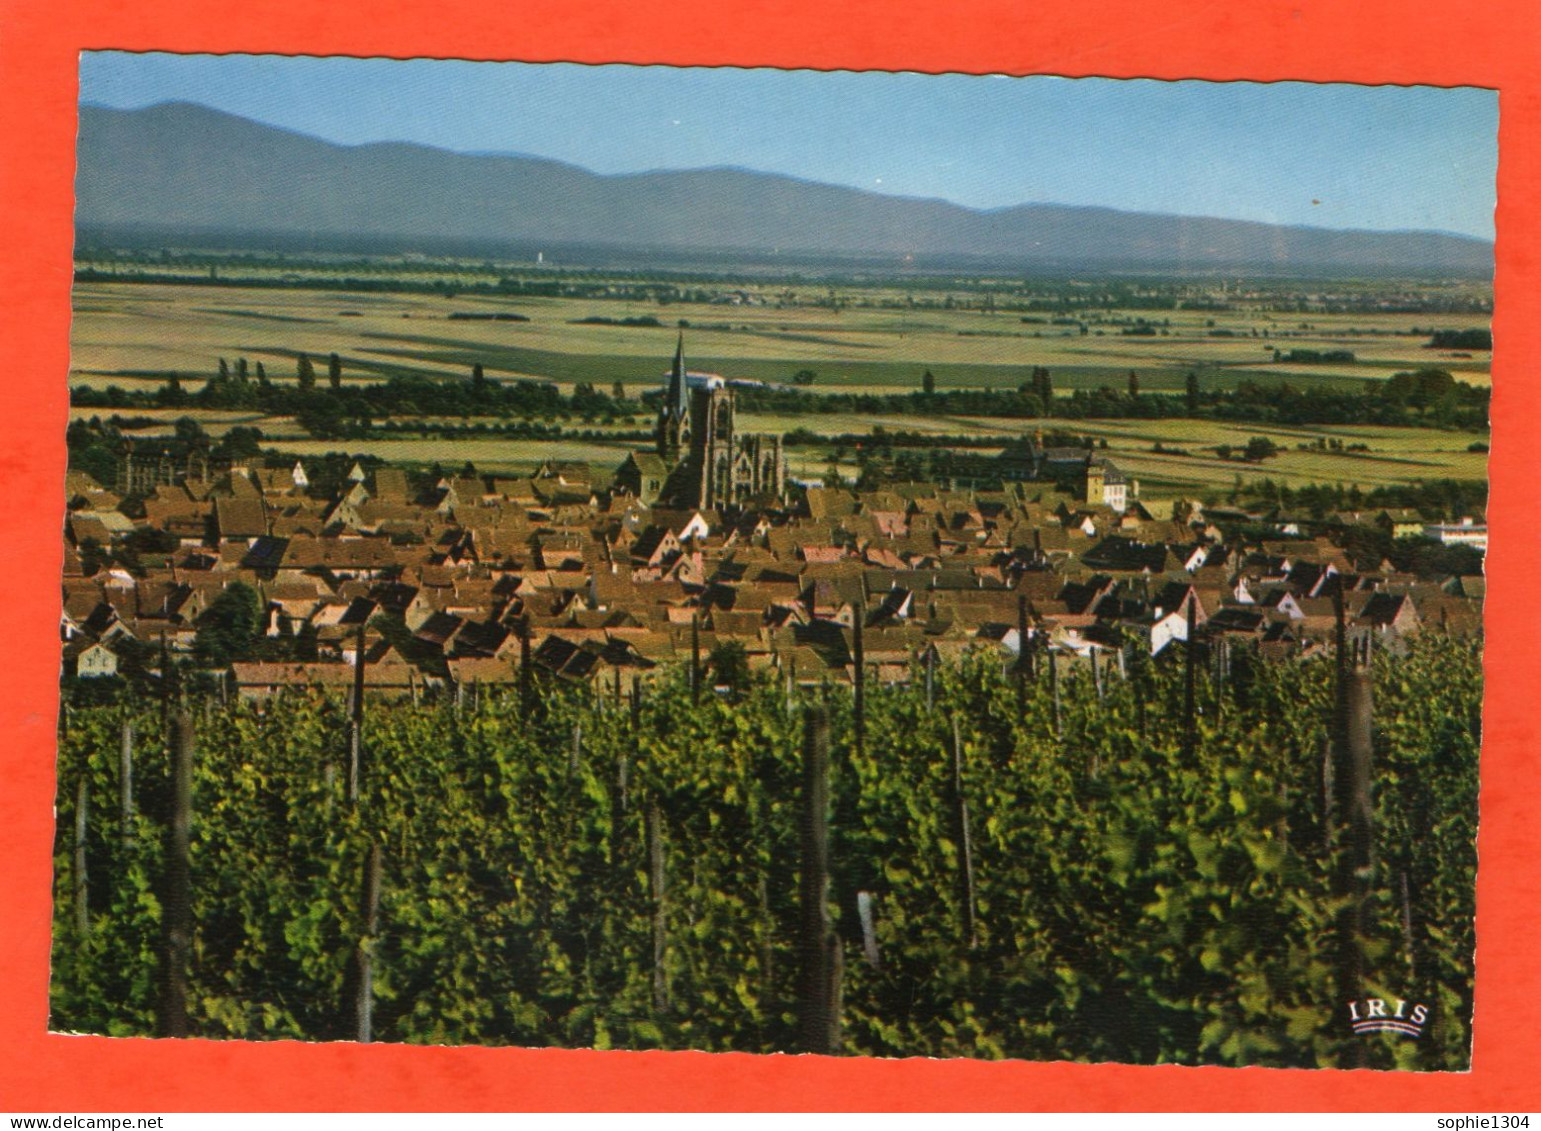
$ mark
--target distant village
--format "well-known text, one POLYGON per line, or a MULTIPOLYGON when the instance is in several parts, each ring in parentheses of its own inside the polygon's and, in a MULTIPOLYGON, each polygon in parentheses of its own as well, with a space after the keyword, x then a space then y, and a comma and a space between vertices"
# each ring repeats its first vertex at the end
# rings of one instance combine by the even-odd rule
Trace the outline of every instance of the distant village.
POLYGON ((354 465, 340 489, 316 490, 303 462, 274 467, 255 460, 215 465, 204 451, 126 444, 114 485, 69 472, 62 618, 63 676, 86 680, 119 675, 130 656, 198 657, 198 636, 223 593, 241 583, 257 598, 256 645, 212 673, 228 692, 256 701, 287 689, 350 687, 361 658, 369 695, 404 697, 451 687, 513 684, 524 661, 558 679, 616 689, 690 659, 734 653, 746 672, 770 671, 804 684, 853 680, 857 629, 868 679, 908 682, 919 665, 982 649, 1011 663, 1024 647, 1053 650, 1072 662, 1136 647, 1154 656, 1193 632, 1278 657, 1312 657, 1331 646, 1340 596, 1349 632, 1393 649, 1415 632, 1480 633, 1483 578, 1471 574, 1433 578, 1398 572, 1390 562, 1352 561, 1342 535, 1356 526, 1486 550, 1486 526, 1475 519, 1436 525, 1403 508, 1337 513, 1313 522, 1182 501, 1158 517, 1141 504, 1138 485, 1093 449, 1047 447, 1030 434, 1000 453, 1002 490, 967 490, 913 482, 870 491, 793 482, 778 437, 736 431, 732 383, 687 369, 682 341, 663 382, 653 448, 629 454, 617 469, 549 460, 528 477, 454 476, 426 480, 399 467, 354 465), (124 565, 113 549, 148 531, 163 550, 124 565), (1246 528, 1245 544, 1225 533, 1246 528))

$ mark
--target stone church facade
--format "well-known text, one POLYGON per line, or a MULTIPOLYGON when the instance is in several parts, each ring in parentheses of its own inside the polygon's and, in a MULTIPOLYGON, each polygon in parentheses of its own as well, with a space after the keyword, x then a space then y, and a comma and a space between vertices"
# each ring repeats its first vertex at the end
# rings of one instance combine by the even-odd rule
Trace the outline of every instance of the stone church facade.
POLYGON ((780 435, 737 432, 733 389, 718 375, 687 371, 681 336, 670 371, 665 376, 664 394, 655 424, 655 453, 639 453, 623 464, 617 477, 618 485, 631 490, 637 466, 657 467, 650 455, 669 470, 656 499, 641 498, 646 504, 655 501, 679 508, 717 508, 746 505, 754 501, 780 501, 785 495, 787 469, 780 435))
POLYGON ((122 496, 151 494, 157 487, 180 483, 188 479, 205 480, 209 478, 212 466, 207 439, 191 443, 169 440, 159 443, 144 443, 125 437, 118 456, 114 490, 122 496))

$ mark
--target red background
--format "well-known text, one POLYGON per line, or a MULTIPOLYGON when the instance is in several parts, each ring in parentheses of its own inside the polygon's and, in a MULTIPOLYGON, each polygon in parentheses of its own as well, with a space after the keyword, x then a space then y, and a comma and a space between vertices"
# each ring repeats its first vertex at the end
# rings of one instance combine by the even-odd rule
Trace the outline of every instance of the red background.
MULTIPOLYGON (((1541 385, 1524 374, 1525 346, 1537 333, 1535 239, 1541 158, 1541 11, 1529 0, 1461 4, 1374 0, 920 2, 634 0, 506 5, 486 0, 387 5, 374 0, 329 0, 314 7, 247 0, 0 0, 0 270, 0 493, 0 551, 9 660, 0 720, 0 1060, 0 1111, 721 1109, 1489 1110, 1541 1110, 1533 1025, 1541 1000, 1541 955, 1535 941, 1541 831, 1525 791, 1538 781, 1533 700, 1541 671, 1526 578, 1541 546, 1532 473, 1541 385), (1501 90, 1496 339, 1486 714, 1478 891, 1478 990, 1473 1071, 1457 1075, 640 1053, 118 1040, 46 1034, 57 638, 71 267, 73 150, 78 51, 98 48, 770 66, 1489 86, 1501 90)), ((1408 168, 1407 178, 1438 174, 1438 169, 1408 168)))

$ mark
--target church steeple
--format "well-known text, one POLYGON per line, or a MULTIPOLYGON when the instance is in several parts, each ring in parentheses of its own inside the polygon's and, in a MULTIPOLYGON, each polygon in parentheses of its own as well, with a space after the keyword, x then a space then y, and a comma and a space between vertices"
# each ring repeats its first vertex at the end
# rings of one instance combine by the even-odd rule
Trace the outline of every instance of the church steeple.
POLYGON ((677 416, 685 415, 688 405, 687 394, 686 369, 683 351, 683 334, 681 330, 678 337, 676 351, 670 373, 666 401, 671 411, 677 416))
POLYGON ((666 376, 665 394, 661 403, 655 430, 658 454, 671 466, 679 460, 688 436, 689 397, 686 366, 683 351, 683 331, 678 336, 676 351, 670 371, 666 376))
POLYGON ((655 428, 656 455, 635 452, 616 474, 616 490, 640 498, 655 498, 670 506, 704 508, 740 506, 751 500, 783 499, 786 488, 787 464, 779 435, 742 435, 736 431, 733 383, 718 375, 687 370, 682 333, 678 335, 672 364, 662 376, 663 386, 658 401, 655 428))

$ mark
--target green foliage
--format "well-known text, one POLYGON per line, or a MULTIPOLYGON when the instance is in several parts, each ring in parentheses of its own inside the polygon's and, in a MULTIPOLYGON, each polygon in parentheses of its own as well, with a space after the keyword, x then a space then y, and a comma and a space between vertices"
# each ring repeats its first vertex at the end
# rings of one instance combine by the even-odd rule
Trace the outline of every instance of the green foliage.
POLYGON ((1386 399, 1423 409, 1455 394, 1458 383, 1448 371, 1436 368, 1425 368, 1414 371, 1398 372, 1384 382, 1381 392, 1386 399))
MULTIPOLYGON (((1184 417, 1273 425, 1354 424, 1481 430, 1488 426, 1490 390, 1453 379, 1445 370, 1425 370, 1367 382, 1360 390, 1314 384, 1306 394, 1286 381, 1242 380, 1232 388, 1200 389, 1198 373, 1187 373, 1183 396, 1140 393, 1138 377, 1126 393, 1109 386, 1072 388, 1068 396, 1056 397, 1050 369, 1038 366, 1015 388, 926 387, 905 394, 813 389, 817 373, 799 369, 785 385, 782 372, 767 373, 767 384, 737 388, 736 402, 741 412, 814 416, 980 416, 1027 420, 1043 415, 1079 419, 1167 419, 1184 417)), ((532 427, 536 420, 629 418, 660 393, 644 393, 641 404, 598 392, 582 374, 572 374, 574 394, 564 396, 554 381, 525 379, 506 381, 476 380, 479 352, 456 350, 434 355, 439 360, 472 365, 472 381, 445 381, 391 362, 370 363, 383 381, 343 386, 339 380, 317 388, 314 366, 306 355, 297 354, 297 382, 293 387, 251 381, 227 371, 209 379, 194 397, 165 386, 143 391, 77 386, 70 390, 71 405, 84 408, 157 407, 192 402, 207 408, 259 408, 269 415, 292 415, 321 426, 323 439, 340 434, 326 429, 330 421, 395 419, 401 425, 420 415, 517 417, 532 427)), ((531 372, 547 368, 509 356, 508 367, 531 372)), ((949 378, 960 385, 968 376, 960 371, 949 378)))
POLYGON ((743 645, 735 640, 723 640, 714 647, 707 661, 716 685, 724 688, 736 699, 745 689, 749 682, 750 674, 747 655, 743 645))
MULTIPOLYGON (((1481 644, 1426 633, 1404 656, 1375 659, 1377 870, 1373 879, 1370 991, 1431 1003, 1431 1027, 1420 1041, 1350 1035, 1337 989, 1332 869, 1321 809, 1321 750, 1333 701, 1332 665, 1237 659, 1230 682, 1199 681, 1196 756, 1182 755, 1182 667, 1164 655, 1106 679, 1100 697, 1084 669, 1061 670, 1062 738, 1055 737, 1043 664, 1019 712, 1013 680, 983 654, 938 671, 935 707, 915 688, 869 687, 864 748, 853 746, 850 696, 832 693, 832 907, 845 949, 844 1052, 863 1054, 1313 1066, 1466 1068, 1470 1045, 1481 644), (970 811, 976 937, 967 937, 952 752, 954 718, 961 738, 961 798, 970 811), (870 892, 878 965, 865 961, 856 893, 870 892)), ((371 842, 383 846, 385 871, 375 991, 378 1040, 767 1052, 794 1048, 801 713, 772 680, 748 681, 737 704, 710 694, 695 707, 678 670, 648 689, 635 727, 626 707, 573 687, 545 686, 535 718, 521 718, 517 695, 483 691, 476 706, 371 704, 365 727, 365 789, 356 809, 346 802, 346 707, 340 699, 304 694, 210 710, 199 724, 194 783, 192 1032, 213 1038, 347 1038, 351 953, 360 931, 361 876, 371 842), (653 916, 644 817, 652 800, 663 815, 666 1006, 654 1005, 653 916)), ((55 1028, 128 1035, 153 1031, 166 761, 158 709, 130 702, 73 711, 61 747, 52 1006, 55 1028), (90 789, 90 932, 77 931, 72 907, 74 796, 82 773, 90 789), (124 830, 117 817, 117 749, 124 718, 136 726, 139 815, 124 830)))
POLYGON ((118 447, 122 440, 115 429, 104 428, 99 421, 87 422, 81 418, 70 422, 66 436, 69 469, 87 473, 100 484, 109 488, 115 485, 119 460, 118 447))
POLYGON ((246 658, 255 644, 261 629, 262 603, 256 591, 243 582, 235 582, 222 591, 199 620, 194 646, 195 656, 199 662, 212 667, 223 667, 235 660, 246 658))
POLYGON ((1250 462, 1259 462, 1277 455, 1279 450, 1275 442, 1266 437, 1251 437, 1248 442, 1243 452, 1243 458, 1250 462))
POLYGON ((184 416, 177 419, 174 426, 174 435, 176 440, 183 445, 190 445, 208 442, 208 435, 196 419, 184 416))
POLYGON ((211 453, 216 459, 223 458, 238 460, 251 459, 260 455, 263 434, 258 427, 238 425, 229 428, 214 447, 211 453))
POLYGON ((1430 348, 1452 350, 1492 350, 1492 336, 1491 329, 1478 329, 1460 330, 1435 330, 1428 344, 1430 348))
POLYGON ((1284 354, 1282 360, 1286 362, 1311 364, 1352 363, 1357 359, 1353 351, 1345 349, 1318 349, 1294 348, 1284 354))
POLYGON ((1452 575, 1467 576, 1482 575, 1485 555, 1473 546, 1461 544, 1444 544, 1427 539, 1414 537, 1395 540, 1388 556, 1397 569, 1428 579, 1441 579, 1452 575))

